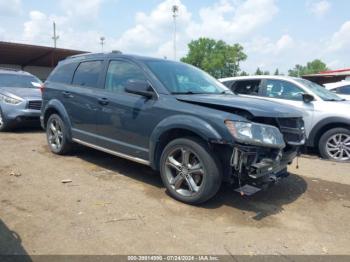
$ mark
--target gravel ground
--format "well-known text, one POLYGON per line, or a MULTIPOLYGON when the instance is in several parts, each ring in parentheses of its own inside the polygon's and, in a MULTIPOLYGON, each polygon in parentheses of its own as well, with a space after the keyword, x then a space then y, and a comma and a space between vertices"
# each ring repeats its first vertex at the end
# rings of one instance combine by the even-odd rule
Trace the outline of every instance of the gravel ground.
POLYGON ((290 168, 291 175, 279 184, 268 190, 249 197, 242 197, 227 186, 223 186, 218 195, 214 199, 199 207, 185 205, 174 200, 167 195, 160 179, 159 174, 146 167, 87 148, 81 148, 71 155, 62 157, 51 154, 47 147, 44 134, 39 130, 21 130, 14 133, 0 133, 0 254, 203 254, 350 254, 350 165, 320 160, 313 156, 307 156, 300 158, 298 170, 295 163, 290 168), (72 180, 64 185, 61 180, 72 180))

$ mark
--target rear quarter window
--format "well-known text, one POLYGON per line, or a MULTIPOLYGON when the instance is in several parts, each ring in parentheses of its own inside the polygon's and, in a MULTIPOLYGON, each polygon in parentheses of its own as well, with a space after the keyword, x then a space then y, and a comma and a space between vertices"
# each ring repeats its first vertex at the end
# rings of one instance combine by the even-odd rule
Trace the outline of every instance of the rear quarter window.
POLYGON ((77 66, 77 63, 68 63, 66 64, 58 65, 56 68, 49 77, 48 80, 49 81, 66 84, 70 84, 72 82, 72 78, 75 70, 77 66))

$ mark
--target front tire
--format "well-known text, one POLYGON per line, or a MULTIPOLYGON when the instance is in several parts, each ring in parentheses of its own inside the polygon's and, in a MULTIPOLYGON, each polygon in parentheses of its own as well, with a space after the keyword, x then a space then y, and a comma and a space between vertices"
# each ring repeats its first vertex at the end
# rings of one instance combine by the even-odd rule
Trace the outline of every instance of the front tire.
POLYGON ((350 161, 350 130, 345 128, 333 128, 324 133, 321 137, 319 141, 319 150, 320 154, 323 158, 338 161, 350 161))
POLYGON ((69 153, 70 150, 71 152, 72 145, 68 138, 67 126, 65 124, 59 115, 55 114, 52 114, 49 118, 46 125, 46 132, 48 144, 52 152, 59 155, 63 155, 69 153))
POLYGON ((160 171, 162 180, 170 195, 179 201, 190 204, 197 204, 205 202, 214 196, 218 191, 221 185, 222 177, 221 169, 219 163, 215 158, 213 154, 205 143, 196 138, 179 138, 169 143, 163 151, 160 163, 160 171))

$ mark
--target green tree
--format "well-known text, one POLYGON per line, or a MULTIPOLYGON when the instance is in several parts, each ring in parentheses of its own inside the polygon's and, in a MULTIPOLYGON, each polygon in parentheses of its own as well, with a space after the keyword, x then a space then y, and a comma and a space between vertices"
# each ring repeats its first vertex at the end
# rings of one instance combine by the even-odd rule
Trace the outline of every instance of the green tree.
POLYGON ((319 73, 319 72, 328 70, 327 66, 324 62, 319 59, 316 59, 312 61, 307 63, 306 66, 301 65, 297 64, 293 69, 288 70, 288 74, 291 76, 298 77, 309 74, 319 73))
POLYGON ((255 75, 263 75, 263 71, 258 67, 255 73, 255 75))
POLYGON ((275 71, 274 75, 280 75, 278 67, 275 71))
POLYGON ((241 76, 248 76, 250 75, 246 72, 244 71, 240 71, 242 72, 238 75, 241 76))
POLYGON ((217 40, 206 38, 198 38, 200 39, 191 41, 188 45, 189 51, 187 55, 180 60, 186 63, 191 64, 207 72, 213 76, 217 78, 227 77, 232 76, 237 76, 240 71, 240 62, 245 60, 247 57, 243 51, 243 47, 239 44, 229 45, 221 40, 215 41, 217 40))

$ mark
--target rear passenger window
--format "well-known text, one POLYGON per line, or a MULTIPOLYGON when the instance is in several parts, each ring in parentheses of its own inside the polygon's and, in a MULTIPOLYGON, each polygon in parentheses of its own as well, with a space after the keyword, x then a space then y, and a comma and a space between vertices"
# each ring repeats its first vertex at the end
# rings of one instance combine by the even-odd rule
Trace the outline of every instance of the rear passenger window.
POLYGON ((98 87, 98 82, 100 74, 102 70, 102 61, 87 61, 89 62, 84 62, 80 63, 76 71, 75 72, 73 80, 73 85, 77 85, 91 87, 98 87))
POLYGON ((57 67, 52 73, 49 77, 48 80, 49 81, 66 84, 70 84, 72 81, 72 77, 77 65, 76 63, 67 63, 69 64, 58 65, 57 67))
POLYGON ((249 80, 245 81, 238 81, 233 85, 232 90, 234 92, 238 94, 254 95, 258 95, 259 92, 260 80, 249 80))
POLYGON ((126 83, 129 81, 145 81, 147 80, 142 70, 136 65, 132 63, 124 61, 111 61, 109 65, 108 71, 107 73, 105 85, 105 89, 110 91, 117 92, 123 92, 125 88, 126 83))

